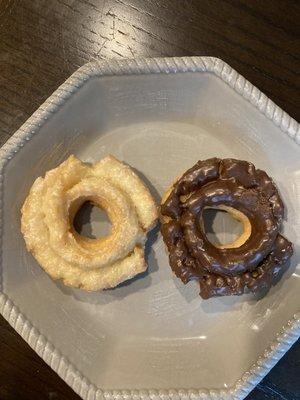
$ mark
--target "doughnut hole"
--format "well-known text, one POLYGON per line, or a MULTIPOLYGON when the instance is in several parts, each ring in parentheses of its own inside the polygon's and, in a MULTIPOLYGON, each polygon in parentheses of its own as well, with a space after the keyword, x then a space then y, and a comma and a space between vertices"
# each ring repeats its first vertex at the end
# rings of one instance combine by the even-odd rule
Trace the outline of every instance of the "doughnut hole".
POLYGON ((98 239, 102 237, 108 236, 111 232, 111 228, 112 226, 109 218, 105 210, 89 201, 85 201, 76 213, 73 222, 73 226, 75 231, 82 236, 92 239, 98 239))
POLYGON ((251 224, 246 215, 231 207, 223 205, 213 207, 205 207, 200 218, 200 224, 207 238, 211 244, 218 248, 223 249, 237 248, 243 245, 249 238, 251 234, 251 224))

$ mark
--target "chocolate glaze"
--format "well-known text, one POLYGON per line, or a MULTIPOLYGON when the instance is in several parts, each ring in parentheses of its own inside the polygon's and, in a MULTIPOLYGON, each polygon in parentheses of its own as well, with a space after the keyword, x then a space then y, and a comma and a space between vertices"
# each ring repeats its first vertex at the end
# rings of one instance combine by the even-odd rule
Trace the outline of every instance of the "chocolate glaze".
POLYGON ((202 298, 207 299, 214 296, 233 295, 239 295, 243 294, 246 288, 255 293, 270 288, 276 281, 281 271, 283 271, 283 266, 291 256, 293 252, 292 246, 289 241, 279 234, 274 243, 272 252, 259 264, 255 271, 251 272, 247 272, 233 277, 226 277, 214 274, 209 274, 199 280, 201 294, 202 298))
POLYGON ((200 283, 201 297, 206 298, 217 296, 235 294, 242 294, 246 287, 254 292, 270 287, 281 269, 281 265, 288 260, 292 254, 292 246, 290 242, 278 233, 283 216, 284 207, 278 191, 271 178, 263 171, 255 169, 254 165, 248 162, 232 159, 223 159, 213 158, 204 161, 200 161, 183 175, 175 184, 170 194, 161 207, 162 221, 162 235, 169 251, 169 258, 171 267, 175 274, 185 283, 192 279, 198 279, 200 283), (205 207, 214 207, 212 206, 225 205, 235 208, 247 216, 251 224, 251 234, 247 241, 238 248, 220 249, 212 245, 208 240, 201 224, 202 212, 205 207))

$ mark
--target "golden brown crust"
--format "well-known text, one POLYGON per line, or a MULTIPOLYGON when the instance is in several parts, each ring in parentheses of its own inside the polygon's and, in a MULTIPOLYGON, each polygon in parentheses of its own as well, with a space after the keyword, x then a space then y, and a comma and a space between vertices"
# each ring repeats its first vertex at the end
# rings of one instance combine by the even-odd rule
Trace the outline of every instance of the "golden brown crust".
POLYGON ((88 166, 71 155, 67 160, 56 168, 46 173, 45 178, 38 178, 34 183, 22 208, 21 230, 28 248, 46 272, 54 279, 62 279, 65 285, 76 287, 80 287, 86 290, 95 290, 113 287, 146 269, 143 246, 146 239, 146 233, 155 222, 157 217, 156 206, 148 190, 130 168, 111 156, 105 158, 93 166, 88 166), (106 210, 112 222, 111 234, 104 238, 92 240, 83 237, 74 232, 72 225, 72 219, 83 202, 90 200, 106 210))
POLYGON ((96 176, 102 177, 103 176, 118 188, 126 193, 128 197, 130 197, 134 205, 143 229, 147 231, 153 228, 156 222, 158 216, 157 207, 148 189, 141 180, 130 167, 119 161, 113 155, 109 155, 94 165, 94 169, 96 176))
POLYGON ((204 208, 209 209, 222 210, 228 212, 231 216, 243 224, 243 231, 241 235, 236 239, 232 242, 224 245, 217 245, 215 244, 214 246, 221 249, 227 249, 238 248, 244 244, 249 238, 251 234, 252 229, 250 221, 247 216, 235 208, 224 205, 220 205, 216 207, 206 207, 204 208))

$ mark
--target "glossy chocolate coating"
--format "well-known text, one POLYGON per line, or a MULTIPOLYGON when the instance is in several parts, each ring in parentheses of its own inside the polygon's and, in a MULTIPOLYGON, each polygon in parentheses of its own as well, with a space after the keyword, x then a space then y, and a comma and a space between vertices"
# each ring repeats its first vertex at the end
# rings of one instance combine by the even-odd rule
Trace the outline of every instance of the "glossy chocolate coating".
POLYGON ((276 280, 283 269, 283 267, 293 253, 292 244, 285 238, 279 234, 276 238, 273 249, 270 253, 258 266, 254 272, 248 272, 232 277, 224 277, 220 275, 212 274, 208 274, 202 279, 199 280, 200 286, 200 293, 203 299, 207 299, 211 297, 227 295, 239 295, 243 294, 246 288, 255 293, 270 288, 276 280))
POLYGON ((180 279, 185 283, 192 279, 199 279, 202 298, 243 293, 246 287, 254 292, 271 286, 282 263, 286 262, 292 253, 292 247, 289 241, 279 234, 279 230, 283 216, 284 208, 278 191, 271 178, 263 171, 255 169, 254 165, 248 162, 232 159, 223 159, 213 158, 204 161, 200 161, 183 175, 175 184, 170 194, 161 207, 162 221, 162 234, 169 251, 169 257, 171 268, 180 279), (248 217, 251 224, 251 234, 247 241, 238 248, 220 249, 211 244, 207 238, 201 224, 202 212, 205 207, 215 207, 219 205, 226 205, 238 210, 248 217))

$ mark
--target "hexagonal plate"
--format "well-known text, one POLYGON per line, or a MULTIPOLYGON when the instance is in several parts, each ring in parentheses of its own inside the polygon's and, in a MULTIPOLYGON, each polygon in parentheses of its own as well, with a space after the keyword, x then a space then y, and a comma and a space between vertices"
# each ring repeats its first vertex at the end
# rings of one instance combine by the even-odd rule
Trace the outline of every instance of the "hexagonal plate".
POLYGON ((300 223, 299 200, 300 190, 299 125, 256 88, 221 60, 207 57, 181 58, 110 61, 89 64, 81 68, 62 85, 13 136, 1 150, 1 257, 1 278, 0 311, 13 327, 48 364, 84 399, 115 399, 119 398, 168 399, 189 398, 242 399, 270 369, 299 336, 299 227, 300 223), (95 161, 110 152, 135 167, 150 186, 157 200, 173 179, 197 160, 215 156, 247 159, 270 173, 278 184, 287 207, 288 217, 284 224, 284 232, 295 244, 295 253, 290 268, 283 278, 265 297, 258 299, 252 295, 203 301, 199 298, 197 284, 183 286, 171 273, 161 238, 152 234, 152 246, 148 251, 149 272, 143 277, 110 291, 99 293, 87 293, 67 288, 49 278, 26 250, 20 231, 20 208, 34 179, 59 163, 73 152, 85 161, 95 161))

